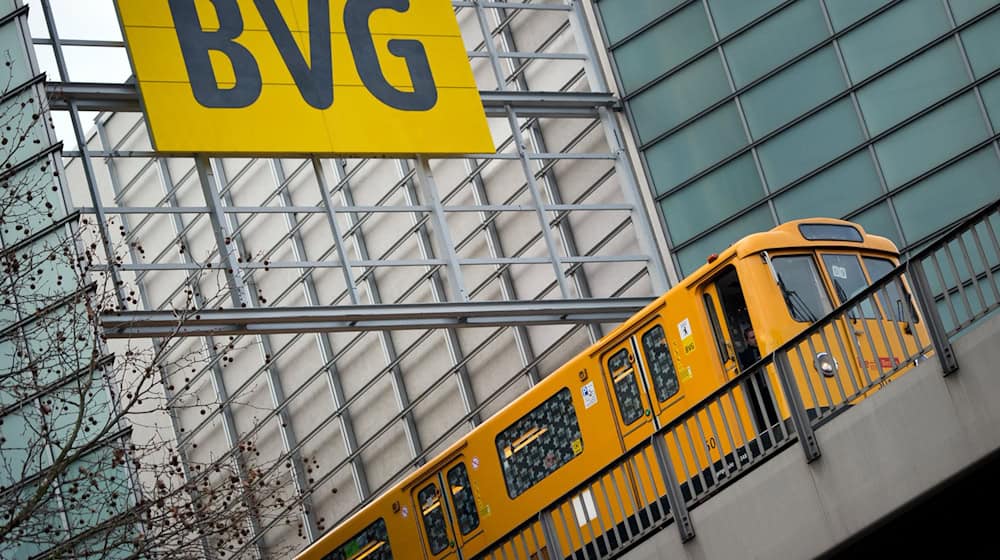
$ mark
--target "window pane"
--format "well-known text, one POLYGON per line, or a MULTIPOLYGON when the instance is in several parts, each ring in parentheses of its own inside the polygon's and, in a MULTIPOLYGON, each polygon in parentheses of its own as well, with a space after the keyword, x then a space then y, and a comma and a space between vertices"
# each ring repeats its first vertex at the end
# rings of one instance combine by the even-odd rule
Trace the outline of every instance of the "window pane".
POLYGON ((466 535, 479 526, 479 518, 467 470, 464 463, 460 463, 448 472, 447 478, 456 512, 459 528, 462 535, 466 535))
POLYGON ((795 256, 776 257, 771 260, 778 277, 779 287, 792 319, 799 322, 814 322, 829 313, 832 309, 821 279, 811 256, 795 256))
POLYGON ((836 0, 825 2, 835 30, 840 31, 865 16, 871 13, 889 1, 889 0, 836 0))
POLYGON ((961 24, 989 8, 998 4, 1000 0, 948 0, 957 23, 961 24))
POLYGON ((449 546, 449 537, 439 492, 436 484, 430 484, 418 492, 417 499, 421 513, 429 548, 433 554, 437 554, 449 546))
POLYGON ((380 518, 347 542, 325 556, 321 560, 352 560, 363 556, 365 560, 393 560, 384 519, 380 518))
POLYGON ((719 36, 723 37, 727 35, 758 17, 782 2, 782 0, 756 0, 752 1, 740 0, 707 0, 714 18, 719 36))
POLYGON ((612 382, 623 421, 625 425, 630 425, 642 417, 644 409, 636 378, 632 357, 627 350, 622 349, 609 358, 607 364, 607 373, 612 382))
POLYGON ((772 190, 777 189, 843 153, 862 142, 863 137, 853 104, 849 99, 842 99, 819 113, 783 132, 778 136, 762 145, 758 152, 765 175, 772 190))
POLYGON ((625 91, 631 92, 709 46, 713 41, 706 14, 700 3, 694 3, 614 50, 614 55, 625 91))
POLYGON ((747 139, 734 102, 730 102, 647 149, 646 157, 657 193, 664 192, 737 151, 747 145, 747 139))
POLYGON ((56 167, 52 158, 46 158, 19 171, 3 180, 6 189, 3 205, 3 221, 0 225, 0 239, 5 246, 10 246, 51 225, 66 215, 65 205, 59 191, 52 190, 58 183, 54 174, 56 167))
POLYGON ((576 412, 569 389, 564 388, 499 434, 495 440, 510 498, 515 498, 584 451, 583 443, 576 412))
POLYGON ((996 12, 963 32, 961 36, 975 76, 979 78, 1000 67, 1000 26, 1000 12, 996 12))
POLYGON ((912 123, 875 144, 876 150, 889 188, 893 189, 910 180, 987 137, 988 133, 977 102, 973 94, 969 93, 957 99, 912 123))
POLYGON ((949 29, 949 24, 940 0, 909 0, 898 4, 843 37, 840 44, 851 78, 856 83, 918 48, 949 29))
POLYGON ((103 447, 82 457, 66 468, 62 475, 62 492, 69 524, 74 532, 97 526, 113 517, 124 513, 131 504, 132 488, 128 469, 114 458, 114 450, 109 447, 103 447))
POLYGON ((14 95, 0 105, 0 109, 4 115, 4 127, 10 127, 12 131, 19 131, 15 134, 9 135, 10 145, 4 146, 3 157, 4 169, 9 169, 37 155, 41 147, 49 146, 49 141, 45 126, 41 126, 45 119, 33 121, 31 117, 42 110, 41 103, 45 101, 37 95, 41 90, 41 86, 34 86, 14 95), (24 110, 14 110, 23 106, 24 110))
POLYGON ((789 190, 775 198, 774 203, 780 221, 819 216, 842 217, 881 194, 881 188, 875 167, 868 151, 864 150, 858 153, 789 190))
POLYGON ((58 230, 32 242, 30 249, 23 250, 20 256, 28 266, 23 266, 17 271, 13 294, 17 297, 22 315, 27 315, 52 304, 61 296, 67 295, 77 288, 77 275, 70 256, 64 254, 68 247, 72 247, 77 242, 63 230, 58 230))
MULTIPOLYGON (((900 290, 900 279, 891 281, 878 291, 878 296, 884 312, 889 316, 890 320, 917 322, 918 318, 911 307, 912 301, 907 297, 903 297, 900 290)), ((863 257, 864 264, 873 284, 896 268, 892 262, 884 259, 869 257, 863 257)))
MULTIPOLYGON (((17 20, 13 20, 0 27, 0 52, 5 53, 5 60, 8 55, 12 61, 12 65, 4 67, 4 82, 12 86, 19 85, 28 81, 33 75, 29 64, 26 50, 17 20)), ((10 12, 2 11, 1 13, 5 15, 10 12)), ((7 86, 7 90, 12 89, 7 86)))
POLYGON ((883 203, 872 207, 857 215, 849 219, 865 228, 866 233, 882 236, 890 239, 898 247, 902 247, 905 245, 894 222, 892 214, 887 204, 883 203))
POLYGON ((1000 77, 992 79, 980 87, 980 91, 983 97, 984 101, 992 126, 994 132, 1000 131, 1000 77))
POLYGON ((673 242, 679 244, 762 198, 763 192, 751 154, 746 154, 693 183, 662 201, 660 205, 673 242))
POLYGON ((91 325, 87 318, 87 311, 83 302, 54 308, 24 326, 24 334, 38 370, 37 384, 46 384, 54 382, 61 377, 86 367, 91 363, 93 351, 98 348, 91 325))
POLYGON ((762 206, 751 211, 729 224, 710 233, 690 246, 685 248, 678 252, 677 257, 683 275, 688 275, 706 262, 706 258, 711 254, 720 252, 737 240, 748 234, 768 230, 775 226, 767 206, 762 206))
POLYGON ((846 89, 846 85, 841 68, 833 48, 827 47, 813 54, 753 88, 742 96, 743 107, 754 139, 762 137, 846 89))
POLYGON ((939 100, 969 82, 967 74, 957 44, 952 41, 947 41, 903 65, 858 91, 858 100, 872 136, 877 135, 911 115, 939 100))
POLYGON ((98 432, 106 427, 112 419, 113 403, 103 380, 99 378, 88 380, 84 377, 77 383, 70 383, 41 398, 43 402, 53 409, 49 416, 52 433, 52 444, 56 452, 67 444, 78 446, 90 441, 98 432), (74 435, 74 429, 80 430, 74 435), (83 420, 77 425, 81 416, 83 420))
POLYGON ((0 410, 32 395, 36 389, 48 384, 52 380, 34 381, 30 378, 32 374, 27 367, 28 363, 26 348, 26 341, 15 331, 0 339, 0 380, 4 380, 0 385, 0 410))
POLYGON ((683 2, 683 0, 601 0, 598 5, 609 41, 613 44, 683 2))
POLYGON ((633 98, 630 103, 636 123, 637 131, 642 142, 646 142, 680 123, 731 93, 718 53, 713 51, 682 70, 633 98))
MULTIPOLYGON (((822 258, 827 272, 835 290, 835 299, 838 305, 842 304, 849 299, 866 288, 868 284, 857 255, 831 254, 824 254, 822 258)), ((879 314, 872 304, 871 300, 867 298, 861 302, 862 315, 866 318, 879 318, 879 314)), ((849 314, 853 317, 857 307, 852 307, 849 314)))
POLYGON ((0 424, 0 487, 7 488, 17 482, 30 477, 50 465, 49 448, 42 433, 41 413, 36 402, 29 402, 24 406, 4 415, 0 424))
MULTIPOLYGON (((733 39, 724 48, 737 88, 743 87, 758 78, 812 46, 822 41, 828 34, 820 3, 811 1, 795 3, 733 39)), ((764 3, 755 1, 751 2, 741 1, 739 5, 758 6, 764 3)))
POLYGON ((663 328, 658 325, 645 333, 642 337, 642 343, 647 364, 650 370, 650 375, 652 379, 657 400, 662 403, 678 392, 679 386, 674 364, 665 336, 663 328))
POLYGON ((997 179, 1000 175, 1000 162, 992 149, 987 147, 898 194, 894 199, 895 206, 900 216, 902 228, 908 241, 914 243, 936 230, 996 199, 998 190, 997 179))

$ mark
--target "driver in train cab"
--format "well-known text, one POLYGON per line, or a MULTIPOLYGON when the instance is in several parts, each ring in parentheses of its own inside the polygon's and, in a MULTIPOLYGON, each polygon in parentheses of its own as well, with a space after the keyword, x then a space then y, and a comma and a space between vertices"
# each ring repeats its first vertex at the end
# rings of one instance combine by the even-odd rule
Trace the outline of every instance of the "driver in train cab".
POLYGON ((760 353, 753 327, 748 327, 743 330, 744 348, 739 354, 739 363, 741 370, 746 368, 760 359, 760 353))

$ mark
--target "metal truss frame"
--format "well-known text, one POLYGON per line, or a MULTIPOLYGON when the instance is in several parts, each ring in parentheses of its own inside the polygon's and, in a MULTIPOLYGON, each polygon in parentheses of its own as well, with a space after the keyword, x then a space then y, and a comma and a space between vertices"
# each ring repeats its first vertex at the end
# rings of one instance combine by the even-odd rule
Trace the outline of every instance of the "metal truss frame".
MULTIPOLYGON (((226 446, 215 455, 233 461, 236 472, 246 477, 235 450, 270 424, 280 426, 281 451, 273 469, 286 469, 299 492, 288 508, 298 508, 305 539, 312 541, 337 520, 321 521, 315 493, 346 469, 354 486, 356 504, 339 517, 352 513, 402 475, 479 422, 490 408, 502 405, 511 387, 538 382, 546 361, 603 335, 603 325, 618 323, 668 287, 668 277, 619 124, 620 103, 602 73, 588 19, 579 0, 516 2, 454 0, 452 4, 463 27, 487 116, 503 130, 494 154, 471 154, 459 160, 465 176, 441 178, 439 162, 422 157, 395 160, 326 158, 305 154, 296 159, 252 158, 235 162, 190 153, 162 157, 148 147, 141 118, 122 132, 121 117, 140 110, 135 84, 80 83, 68 80, 63 47, 125 47, 121 42, 60 38, 49 0, 38 0, 46 16, 48 36, 34 42, 54 51, 61 76, 46 85, 51 110, 69 112, 80 149, 63 151, 68 167, 82 169, 86 196, 75 200, 78 209, 98 221, 102 247, 116 286, 116 308, 102 316, 109 337, 148 338, 169 348, 180 337, 195 337, 210 356, 209 364, 191 376, 190 384, 207 383, 214 393, 214 412, 195 422, 171 415, 177 447, 184 458, 199 435, 221 422, 226 446), (490 395, 476 395, 470 364, 483 359, 502 336, 514 339, 518 364, 490 395), (419 410, 434 389, 455 382, 462 399, 462 415, 448 419, 450 427, 431 436, 421 432, 419 410), (351 410, 372 387, 385 381, 391 388, 396 411, 386 423, 360 438, 351 410), (392 476, 373 481, 364 458, 379 437, 401 428, 407 459, 392 476), (439 334, 450 365, 428 375, 433 379, 418 393, 407 388, 413 372, 404 365, 424 343, 439 334), (359 388, 347 389, 345 358, 367 335, 376 337, 383 365, 359 388), (216 347, 221 336, 259 348, 258 365, 237 383, 225 376, 216 347), (327 387, 330 413, 305 434, 294 428, 297 404, 315 379, 327 387), (312 339, 319 364, 299 386, 290 386, 278 363, 298 341, 312 339), (343 459, 319 473, 312 473, 302 450, 334 427, 343 439, 343 459), (256 384, 266 387, 271 409, 241 430, 236 404, 256 384), (358 203, 367 175, 389 162, 395 171, 378 200, 358 203), (139 254, 135 242, 156 223, 168 223, 173 242, 148 255, 139 254), (268 216, 281 216, 285 227, 266 249, 249 248, 257 224, 268 216), (372 243, 379 218, 409 217, 395 244, 372 243), (261 273, 277 269, 295 276, 279 294, 260 298, 261 273), (271 189, 248 206, 241 191, 246 180, 268 173, 271 189), (513 244, 505 221, 512 216, 534 216, 533 230, 513 244), (151 203, 135 203, 141 177, 155 176, 162 190, 151 203), (506 180, 499 201, 493 171, 502 164, 519 170, 518 185, 506 180), (330 244, 318 247, 307 242, 306 231, 325 222, 330 244), (404 287, 387 295, 385 276, 413 270, 404 287), (583 183, 562 178, 576 165, 595 168, 583 183), (555 340, 532 336, 537 325, 564 326, 555 340), (318 278, 330 270, 343 288, 333 297, 318 278), (80 120, 81 111, 102 111, 90 136, 80 120), (196 258, 189 249, 177 259, 176 248, 204 245, 208 230, 211 249, 196 258), (150 287, 168 274, 180 279, 167 293, 150 287), (192 309, 174 309, 171 304, 186 292, 194 294, 192 309), (459 332, 468 327, 487 331, 472 344, 459 332), (302 204, 301 182, 313 185, 312 204, 302 204), (205 290, 204 275, 219 274, 218 290, 205 290), (471 229, 456 228, 452 223, 471 217, 478 223, 471 229), (117 242, 129 248, 119 263, 112 256, 117 242), (399 329, 418 333, 403 342, 390 334, 399 329), (563 78, 555 85, 538 86, 550 73, 563 78), (188 191, 194 185, 202 200, 192 205, 188 191), (594 268, 614 277, 595 283, 594 268), (120 236, 107 226, 110 216, 119 221, 120 236), (527 269, 535 280, 527 292, 524 280, 527 269)), ((243 549, 268 558, 266 535, 272 525, 256 518, 247 520, 251 536, 243 549)), ((167 402, 176 404, 185 397, 180 390, 167 392, 167 402)))

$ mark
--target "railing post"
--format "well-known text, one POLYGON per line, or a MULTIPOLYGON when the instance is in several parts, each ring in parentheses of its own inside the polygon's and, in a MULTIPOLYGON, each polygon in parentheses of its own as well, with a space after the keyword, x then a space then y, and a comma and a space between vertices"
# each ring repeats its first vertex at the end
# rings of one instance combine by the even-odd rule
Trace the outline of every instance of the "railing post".
MULTIPOLYGON (((937 311, 924 268, 922 263, 911 260, 906 263, 906 269, 911 281, 913 291, 919 307, 923 312, 923 318, 926 324, 934 348, 941 365, 943 375, 948 375, 958 370, 959 366, 952 347, 937 311)), ((947 298, 947 290, 942 287, 947 298)))
POLYGON ((806 456, 807 462, 811 462, 819 458, 821 454, 817 441, 796 383, 786 351, 779 351, 774 354, 774 362, 780 382, 788 404, 792 422, 806 456))
POLYGON ((555 559, 560 559, 565 557, 560 546, 557 532, 554 525, 551 512, 544 509, 539 514, 539 520, 542 528, 542 532, 546 542, 546 547, 548 550, 548 558, 555 559))
POLYGON ((691 540, 695 535, 689 512, 684 501, 673 465, 664 438, 661 434, 654 434, 651 441, 659 468, 662 474, 666 489, 668 503, 683 543, 691 540))

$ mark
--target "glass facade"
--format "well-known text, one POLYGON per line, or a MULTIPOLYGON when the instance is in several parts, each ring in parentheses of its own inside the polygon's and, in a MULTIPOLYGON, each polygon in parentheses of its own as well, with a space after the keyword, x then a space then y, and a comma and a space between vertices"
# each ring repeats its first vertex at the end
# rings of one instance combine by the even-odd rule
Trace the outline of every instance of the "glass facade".
POLYGON ((762 1, 710 0, 635 3, 618 0, 595 0, 603 34, 610 47, 614 68, 676 265, 685 275, 740 236, 792 219, 821 215, 856 220, 869 231, 889 237, 903 249, 916 248, 948 224, 1000 196, 1000 147, 1000 1, 939 0, 855 1, 821 0, 762 1))
POLYGON ((114 421, 110 393, 102 375, 104 360, 93 351, 103 347, 95 338, 81 294, 89 290, 76 265, 78 234, 75 215, 67 202, 55 138, 46 118, 44 85, 34 61, 27 29, 27 14, 14 2, 0 2, 0 52, 5 60, 0 105, 0 164, 0 263, 2 267, 0 309, 0 514, 5 524, 11 519, 24 518, 0 538, 0 557, 14 559, 38 557, 85 557, 89 550, 99 550, 104 558, 126 555, 125 539, 94 529, 121 514, 130 502, 130 472, 109 445, 122 434, 104 431, 98 440, 96 433, 114 421))

